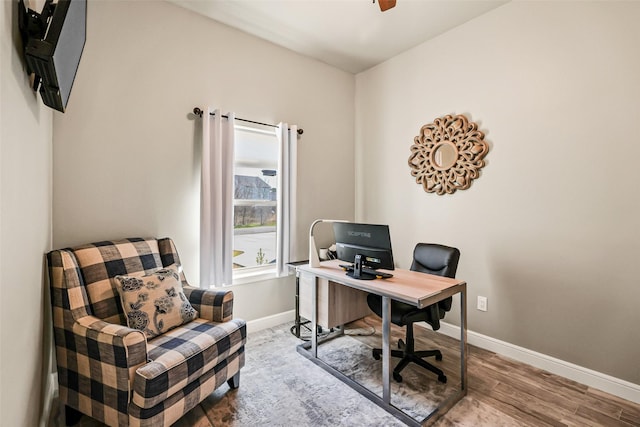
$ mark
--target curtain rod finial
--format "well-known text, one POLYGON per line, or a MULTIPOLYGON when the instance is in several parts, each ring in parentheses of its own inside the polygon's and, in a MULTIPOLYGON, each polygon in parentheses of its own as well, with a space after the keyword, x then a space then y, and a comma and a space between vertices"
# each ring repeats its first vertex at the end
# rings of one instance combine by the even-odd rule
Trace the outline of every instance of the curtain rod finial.
POLYGON ((200 117, 202 117, 203 113, 203 112, 200 108, 196 107, 194 107, 193 112, 196 115, 200 117))
POLYGON ((299 128, 298 130, 297 128, 297 133, 298 135, 302 135, 304 131, 303 129, 299 128))

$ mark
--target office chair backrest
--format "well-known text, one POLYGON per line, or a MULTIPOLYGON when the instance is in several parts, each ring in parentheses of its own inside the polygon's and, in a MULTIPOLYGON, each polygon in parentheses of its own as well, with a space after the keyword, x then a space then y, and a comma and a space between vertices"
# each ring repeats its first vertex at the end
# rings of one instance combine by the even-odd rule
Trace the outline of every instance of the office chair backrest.
POLYGON ((410 270, 452 278, 456 277, 455 276, 460 255, 460 251, 456 248, 438 244, 418 243, 414 249, 413 260, 410 270))
MULTIPOLYGON (((414 250, 413 259, 411 270, 445 277, 454 278, 457 270, 458 263, 460 256, 460 251, 456 248, 438 244, 418 243, 414 250)), ((430 306, 426 308, 432 312, 430 318, 427 322, 432 326, 433 330, 438 330, 440 327, 439 319, 444 318, 445 312, 451 311, 452 302, 452 298, 450 297, 430 306)))

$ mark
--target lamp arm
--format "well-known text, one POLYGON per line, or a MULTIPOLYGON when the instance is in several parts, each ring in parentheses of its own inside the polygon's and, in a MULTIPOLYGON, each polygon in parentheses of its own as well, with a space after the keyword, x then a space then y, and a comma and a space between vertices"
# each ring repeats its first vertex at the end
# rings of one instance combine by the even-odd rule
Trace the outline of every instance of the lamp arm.
POLYGON ((350 221, 342 220, 322 219, 318 219, 313 222, 310 227, 309 232, 309 263, 310 267, 320 267, 320 260, 313 233, 315 226, 319 223, 325 222, 330 223, 344 223, 350 221))

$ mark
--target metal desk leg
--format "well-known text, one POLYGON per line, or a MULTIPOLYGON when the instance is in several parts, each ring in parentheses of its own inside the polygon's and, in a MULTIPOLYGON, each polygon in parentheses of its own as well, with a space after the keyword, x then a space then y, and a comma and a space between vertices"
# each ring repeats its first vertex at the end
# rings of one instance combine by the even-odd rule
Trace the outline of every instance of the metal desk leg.
POLYGON ((301 333, 300 328, 301 324, 300 319, 299 304, 300 304, 299 300, 300 286, 299 273, 296 268, 296 280, 295 278, 296 283, 295 306, 295 336, 300 339, 301 333))
POLYGON ((390 298, 384 295, 382 298, 382 350, 383 366, 382 370, 383 392, 383 402, 388 405, 390 401, 390 327, 391 309, 390 298))
POLYGON ((460 340, 461 366, 461 387, 463 396, 467 394, 467 329, 467 313, 466 290, 466 283, 461 287, 460 298, 460 312, 461 320, 460 318, 461 326, 460 328, 461 332, 460 340))
POLYGON ((312 357, 317 359, 317 347, 318 343, 317 324, 317 299, 318 281, 318 277, 314 275, 313 282, 311 288, 312 314, 311 345, 312 357))

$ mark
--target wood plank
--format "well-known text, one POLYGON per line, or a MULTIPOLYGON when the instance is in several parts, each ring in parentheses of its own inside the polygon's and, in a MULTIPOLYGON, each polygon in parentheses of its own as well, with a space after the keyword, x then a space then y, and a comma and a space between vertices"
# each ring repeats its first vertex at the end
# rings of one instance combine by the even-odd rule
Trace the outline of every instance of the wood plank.
POLYGON ((628 417, 640 419, 640 405, 627 400, 617 396, 612 395, 600 390, 589 387, 587 391, 587 395, 592 396, 598 400, 607 401, 612 403, 621 408, 623 413, 626 413, 628 417))
POLYGON ((636 413, 627 411, 626 409, 623 409, 620 418, 620 420, 626 422, 631 425, 634 426, 640 426, 640 416, 636 413))
POLYGON ((584 393, 573 386, 560 386, 556 380, 557 376, 552 375, 548 373, 542 374, 545 371, 520 363, 514 362, 503 357, 497 355, 487 360, 480 361, 488 370, 493 370, 501 381, 508 384, 521 391, 549 402, 553 402, 557 405, 574 412, 582 402, 584 397, 584 393))
POLYGON ((501 383, 493 390, 489 394, 499 400, 516 404, 517 406, 521 407, 524 412, 548 424, 561 427, 563 424, 560 420, 575 411, 567 408, 565 402, 560 399, 556 400, 556 404, 550 403, 544 399, 526 392, 521 391, 520 389, 507 384, 501 383))
POLYGON ((494 409, 511 417, 521 422, 523 426, 543 427, 554 426, 550 424, 533 416, 523 409, 527 407, 518 406, 515 402, 498 399, 493 395, 489 394, 471 392, 468 396, 482 402, 494 409))
POLYGON ((608 416, 596 410, 585 405, 581 405, 576 413, 576 414, 592 421, 594 421, 600 425, 610 427, 629 427, 630 424, 620 420, 608 416))

